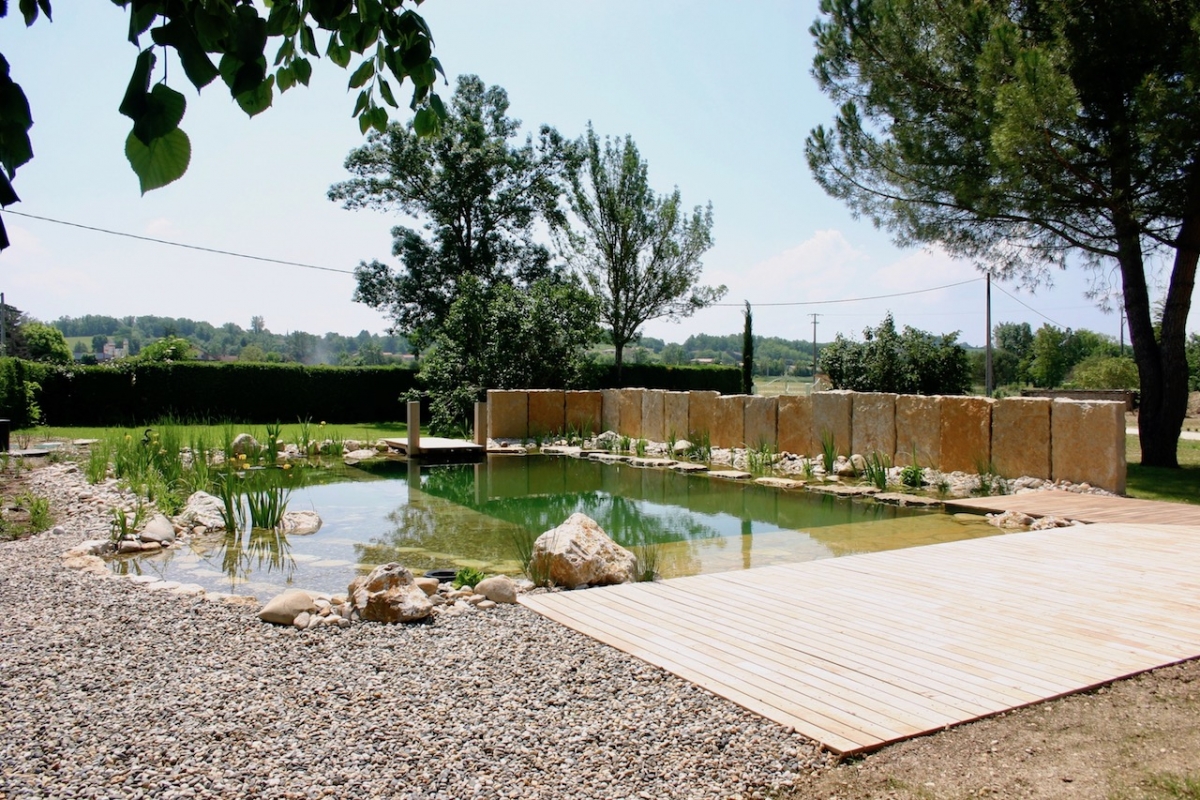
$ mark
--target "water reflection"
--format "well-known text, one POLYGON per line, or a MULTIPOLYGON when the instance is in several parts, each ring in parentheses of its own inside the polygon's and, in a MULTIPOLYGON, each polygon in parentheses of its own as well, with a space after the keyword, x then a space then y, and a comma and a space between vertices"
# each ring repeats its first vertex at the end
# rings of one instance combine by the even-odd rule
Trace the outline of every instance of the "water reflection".
POLYGON ((381 563, 398 560, 414 571, 470 566, 490 573, 519 573, 514 539, 523 531, 537 534, 555 527, 576 511, 594 518, 617 542, 636 551, 649 546, 657 550, 657 571, 667 577, 749 568, 994 534, 996 530, 982 521, 966 524, 950 516, 800 492, 785 492, 757 485, 567 458, 498 456, 476 465, 424 467, 397 461, 375 467, 373 473, 350 469, 348 482, 308 486, 293 493, 290 508, 317 510, 324 522, 319 534, 289 538, 271 531, 219 532, 192 539, 191 546, 113 563, 114 572, 147 572, 224 591, 263 596, 291 585, 328 592, 344 592, 350 580, 381 563))

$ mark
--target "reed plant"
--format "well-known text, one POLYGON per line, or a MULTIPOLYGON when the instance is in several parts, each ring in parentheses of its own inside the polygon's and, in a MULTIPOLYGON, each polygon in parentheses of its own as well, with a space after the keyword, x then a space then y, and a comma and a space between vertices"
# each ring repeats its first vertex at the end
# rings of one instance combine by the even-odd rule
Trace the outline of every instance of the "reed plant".
POLYGON ((833 432, 825 428, 821 434, 822 460, 826 476, 831 476, 833 473, 834 466, 840 454, 838 450, 833 432))
POLYGON ((910 463, 904 466, 901 470, 900 476, 901 482, 904 486, 912 488, 919 488, 923 486, 924 480, 924 470, 920 465, 918 460, 917 451, 914 445, 910 463))
POLYGON ((712 459, 712 447, 710 434, 708 430, 703 430, 699 431, 693 431, 689 436, 689 446, 685 454, 689 460, 704 463, 710 463, 712 459))
POLYGON ((634 444, 634 450, 637 457, 644 458, 647 452, 648 443, 647 440, 643 438, 639 438, 634 444))
POLYGON ((524 575, 537 587, 549 587, 553 585, 550 577, 547 560, 534 560, 535 543, 540 534, 534 531, 521 527, 513 527, 510 533, 510 542, 524 575))
POLYGON ((746 450, 746 469, 756 475, 765 475, 771 471, 775 462, 776 454, 771 446, 765 442, 760 442, 758 446, 746 450))
POLYGON ((882 491, 887 488, 890 466, 890 458, 879 451, 874 451, 864 457, 865 468, 863 477, 865 482, 882 491))

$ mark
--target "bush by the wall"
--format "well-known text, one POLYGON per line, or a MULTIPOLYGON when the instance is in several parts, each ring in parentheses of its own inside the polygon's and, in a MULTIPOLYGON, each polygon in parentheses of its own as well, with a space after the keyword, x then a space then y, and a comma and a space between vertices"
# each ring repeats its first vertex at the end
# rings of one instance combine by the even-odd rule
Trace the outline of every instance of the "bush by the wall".
POLYGON ((335 367, 258 363, 130 363, 45 370, 39 398, 44 423, 51 425, 101 426, 145 424, 169 415, 182 419, 261 423, 307 419, 341 423, 403 420, 406 412, 400 397, 417 386, 416 372, 401 367, 335 367))
POLYGON ((709 366, 685 366, 657 364, 633 364, 625 363, 619 382, 615 365, 601 366, 595 374, 594 385, 587 388, 602 389, 631 387, 677 391, 714 390, 724 394, 737 394, 741 392, 741 370, 737 367, 709 366))
POLYGON ((39 379, 43 378, 46 369, 44 365, 9 357, 0 359, 0 418, 9 419, 11 428, 23 428, 37 423, 41 415, 37 400, 39 392, 39 379))

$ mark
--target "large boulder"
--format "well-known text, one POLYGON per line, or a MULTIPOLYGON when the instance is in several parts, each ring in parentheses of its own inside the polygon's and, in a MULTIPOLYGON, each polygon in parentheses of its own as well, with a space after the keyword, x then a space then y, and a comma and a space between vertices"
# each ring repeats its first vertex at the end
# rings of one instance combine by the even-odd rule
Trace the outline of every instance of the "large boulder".
POLYGON ((304 510, 285 512, 279 526, 279 532, 289 535, 306 535, 316 533, 322 527, 322 520, 315 511, 304 510))
POLYGON ((569 587, 588 585, 607 585, 634 581, 636 573, 636 556, 613 541, 594 520, 581 513, 575 513, 558 527, 542 534, 534 543, 531 564, 534 571, 547 575, 554 584, 569 587))
POLYGON ((190 527, 203 526, 209 529, 224 529, 223 504, 219 498, 199 490, 190 496, 183 510, 173 519, 178 523, 190 527))
POLYGON ((428 618, 432 613, 433 606, 426 594, 416 583, 411 572, 399 564, 394 562, 375 568, 369 575, 357 578, 349 584, 348 593, 350 600, 361 619, 388 623, 411 622, 428 618))
POLYGON ((501 575, 487 578, 479 582, 473 589, 476 593, 485 597, 490 601, 497 603, 513 604, 517 602, 517 587, 514 581, 507 576, 501 575))
POLYGON ((236 435, 230 444, 230 449, 234 456, 246 455, 248 457, 255 455, 261 448, 259 443, 251 434, 245 433, 236 435))
POLYGON ((308 592, 298 589, 290 589, 276 596, 266 603, 259 613, 260 619, 266 622, 284 625, 292 625, 297 617, 303 613, 311 613, 317 610, 316 604, 308 592))
POLYGON ((174 526, 168 518, 161 514, 154 514, 138 535, 142 542, 154 542, 162 545, 174 543, 176 536, 174 526))

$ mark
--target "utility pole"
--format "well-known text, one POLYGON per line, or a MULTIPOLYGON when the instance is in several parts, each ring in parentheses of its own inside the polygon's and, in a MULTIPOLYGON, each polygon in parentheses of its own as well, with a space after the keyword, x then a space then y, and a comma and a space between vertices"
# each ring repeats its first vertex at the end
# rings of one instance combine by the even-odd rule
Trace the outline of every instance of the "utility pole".
POLYGON ((991 397, 993 393, 993 358, 991 312, 991 274, 990 269, 986 274, 986 350, 985 389, 987 397, 991 397))
POLYGON ((0 356, 7 355, 6 346, 6 308, 5 304, 4 293, 0 291, 0 356))
POLYGON ((817 332, 818 317, 821 315, 817 313, 811 313, 810 316, 812 318, 813 328, 812 348, 813 352, 812 358, 813 362, 813 376, 814 384, 816 379, 818 366, 817 332))

